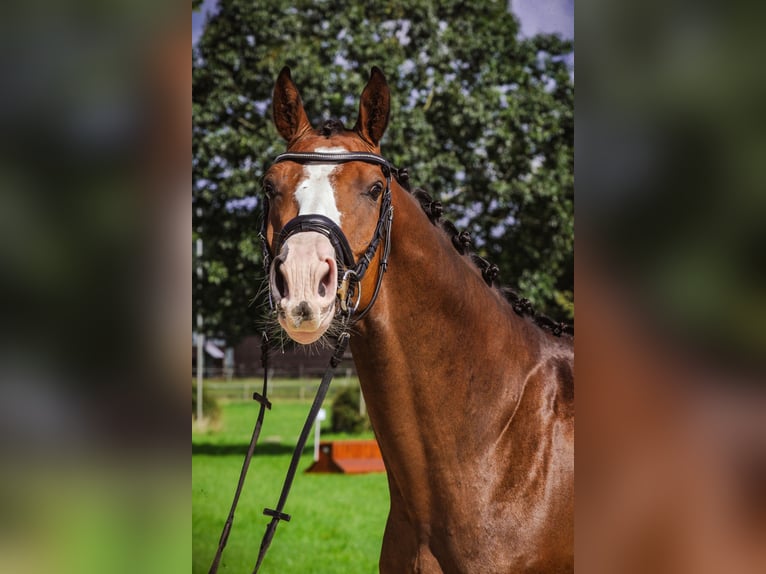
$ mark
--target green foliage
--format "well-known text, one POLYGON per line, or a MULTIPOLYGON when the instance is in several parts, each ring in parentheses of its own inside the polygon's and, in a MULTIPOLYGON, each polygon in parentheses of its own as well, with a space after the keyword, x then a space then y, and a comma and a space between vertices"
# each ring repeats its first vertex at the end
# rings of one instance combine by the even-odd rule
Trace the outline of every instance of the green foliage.
POLYGON ((331 428, 332 432, 337 433, 348 433, 355 434, 363 432, 371 428, 368 418, 360 414, 360 401, 361 393, 359 387, 353 386, 344 389, 337 394, 332 403, 331 416, 332 421, 331 428))
POLYGON ((411 181, 444 202, 447 216, 472 233, 477 251, 500 266, 500 280, 517 288, 542 310, 560 319, 572 316, 573 270, 573 126, 574 89, 571 66, 572 43, 551 35, 520 39, 518 21, 503 1, 475 3, 427 0, 379 3, 266 0, 255 3, 243 0, 220 0, 218 13, 211 17, 193 53, 193 172, 194 230, 204 238, 203 279, 194 278, 195 309, 205 316, 208 334, 222 336, 232 341, 257 330, 259 308, 252 304, 264 281, 257 234, 261 218, 260 179, 272 159, 285 148, 270 119, 271 89, 281 67, 290 65, 312 122, 334 117, 352 126, 356 118, 359 95, 374 64, 385 71, 392 91, 391 123, 382 143, 383 153, 398 166, 410 166, 411 181))
MULTIPOLYGON (((205 393, 203 388, 203 417, 214 421, 219 419, 220 414, 220 408, 215 398, 209 393, 205 393)), ((192 384, 192 415, 193 419, 196 419, 197 411, 197 391, 196 384, 192 384)))

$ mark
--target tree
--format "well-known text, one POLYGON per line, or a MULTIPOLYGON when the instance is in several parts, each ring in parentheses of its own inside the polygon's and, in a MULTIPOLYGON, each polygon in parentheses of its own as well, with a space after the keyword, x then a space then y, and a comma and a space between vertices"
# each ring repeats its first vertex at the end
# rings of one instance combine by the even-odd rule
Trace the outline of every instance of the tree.
POLYGON ((359 97, 373 64, 383 68, 392 90, 391 122, 382 143, 383 153, 399 167, 410 166, 411 182, 443 202, 446 216, 472 233, 475 251, 499 265, 501 281, 515 287, 541 310, 561 320, 573 316, 573 83, 569 61, 574 46, 553 34, 520 39, 518 21, 503 2, 471 2, 420 0, 384 3, 363 3, 347 0, 316 2, 220 0, 218 13, 211 17, 193 53, 193 175, 194 229, 205 241, 202 279, 195 278, 195 308, 206 318, 207 332, 234 340, 256 330, 260 310, 251 304, 264 284, 258 233, 261 218, 260 177, 284 145, 271 123, 270 99, 274 80, 282 66, 290 65, 313 123, 332 117, 354 125, 359 97))

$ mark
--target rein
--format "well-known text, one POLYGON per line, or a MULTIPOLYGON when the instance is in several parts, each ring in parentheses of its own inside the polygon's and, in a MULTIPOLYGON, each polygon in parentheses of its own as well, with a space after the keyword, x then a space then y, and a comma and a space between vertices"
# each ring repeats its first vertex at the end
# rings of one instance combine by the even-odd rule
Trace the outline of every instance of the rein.
MULTIPOLYGON (((360 258, 356 260, 345 236, 339 226, 327 217, 317 214, 299 215, 286 224, 275 241, 274 256, 266 238, 265 230, 268 219, 268 200, 265 201, 263 223, 260 235, 263 248, 264 265, 268 276, 272 265, 278 270, 280 248, 289 237, 297 233, 312 231, 323 234, 330 240, 343 273, 339 273, 337 313, 340 317, 342 328, 328 366, 324 374, 294 450, 276 508, 264 508, 264 514, 271 517, 261 542, 253 574, 258 572, 280 520, 290 521, 291 517, 284 509, 302 453, 319 410, 326 396, 336 368, 343 356, 350 338, 348 326, 352 319, 357 322, 368 313, 377 299, 390 252, 393 209, 391 202, 391 176, 399 178, 399 173, 388 160, 376 154, 356 152, 334 154, 289 152, 277 156, 273 162, 292 161, 303 163, 340 163, 359 161, 380 165, 386 178, 386 188, 383 193, 378 221, 370 243, 360 258), (356 313, 361 297, 361 283, 384 237, 385 241, 379 264, 379 271, 371 301, 360 313, 356 313)), ((264 374, 262 393, 253 393, 253 399, 260 403, 259 413, 241 471, 231 508, 224 526, 209 574, 216 574, 233 524, 234 514, 260 433, 266 409, 271 409, 271 404, 267 397, 269 341, 263 332, 262 343, 262 363, 264 374)), ((269 301, 272 311, 274 306, 269 288, 269 301)))

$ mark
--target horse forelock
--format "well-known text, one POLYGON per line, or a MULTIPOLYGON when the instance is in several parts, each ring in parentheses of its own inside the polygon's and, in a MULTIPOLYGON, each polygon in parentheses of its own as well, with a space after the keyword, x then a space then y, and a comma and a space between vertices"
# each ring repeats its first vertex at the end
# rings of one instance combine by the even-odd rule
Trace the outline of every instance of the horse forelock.
POLYGON ((335 119, 328 119, 323 123, 317 131, 319 134, 327 138, 329 138, 335 135, 343 133, 347 131, 344 125, 341 120, 335 119))
POLYGON ((342 147, 345 151, 352 152, 381 153, 379 149, 369 144, 354 131, 346 129, 340 120, 331 119, 323 123, 319 128, 310 131, 290 143, 286 151, 291 152, 314 152, 321 147, 342 147))

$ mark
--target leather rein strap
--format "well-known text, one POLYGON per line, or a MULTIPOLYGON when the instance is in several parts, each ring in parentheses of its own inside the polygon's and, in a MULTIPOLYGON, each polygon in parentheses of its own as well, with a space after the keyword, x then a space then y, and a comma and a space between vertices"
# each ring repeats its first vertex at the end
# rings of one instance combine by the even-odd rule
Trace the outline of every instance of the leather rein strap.
MULTIPOLYGON (((334 154, 288 152, 278 156, 273 163, 284 161, 327 163, 343 163, 351 161, 360 161, 381 165, 386 179, 386 188, 382 195, 379 219, 369 245, 357 262, 354 258, 353 253, 344 234, 337 224, 328 218, 317 214, 298 216, 287 223, 276 239, 274 253, 279 254, 281 246, 291 235, 306 231, 315 231, 327 236, 336 251, 336 258, 342 266, 343 274, 339 274, 338 296, 339 300, 338 312, 342 323, 342 328, 328 366, 324 374, 294 450, 278 502, 275 509, 264 508, 264 514, 271 517, 261 542, 253 574, 258 572, 280 520, 289 521, 291 517, 283 511, 296 473, 299 461, 318 412, 325 398, 337 366, 342 359, 349 340, 348 325, 351 319, 358 321, 369 312, 377 298, 388 261, 393 210, 391 203, 391 176, 399 173, 384 157, 375 154, 356 152, 334 154), (385 242, 379 263, 379 272, 371 300, 361 313, 356 314, 361 295, 361 281, 385 236, 385 242)), ((261 404, 251 441, 241 471, 231 508, 223 529, 216 554, 208 574, 216 574, 233 524, 234 514, 262 426, 265 410, 272 408, 267 396, 268 366, 268 340, 264 332, 262 342, 262 359, 264 374, 262 394, 254 393, 253 398, 261 404)), ((263 256, 267 273, 274 257, 262 229, 263 256)), ((264 209, 264 231, 268 216, 268 201, 264 209)))
POLYGON ((261 354, 262 366, 264 374, 263 379, 262 393, 254 393, 252 398, 260 403, 260 408, 246 456, 243 464, 232 504, 222 532, 214 559, 209 570, 211 574, 217 572, 224 548, 225 548, 232 525, 235 511, 254 450, 259 437, 266 409, 271 409, 271 404, 267 397, 268 377, 268 335, 263 331, 262 337, 261 354))
POLYGON ((349 336, 348 332, 344 330, 339 337, 328 367, 322 379, 307 417, 294 450, 277 505, 275 509, 264 508, 264 514, 272 517, 266 529, 260 545, 257 561, 252 574, 257 573, 261 565, 272 540, 280 520, 290 521, 291 516, 283 512, 295 475, 299 461, 312 427, 326 395, 334 374, 334 370, 342 359, 348 342, 349 336))

